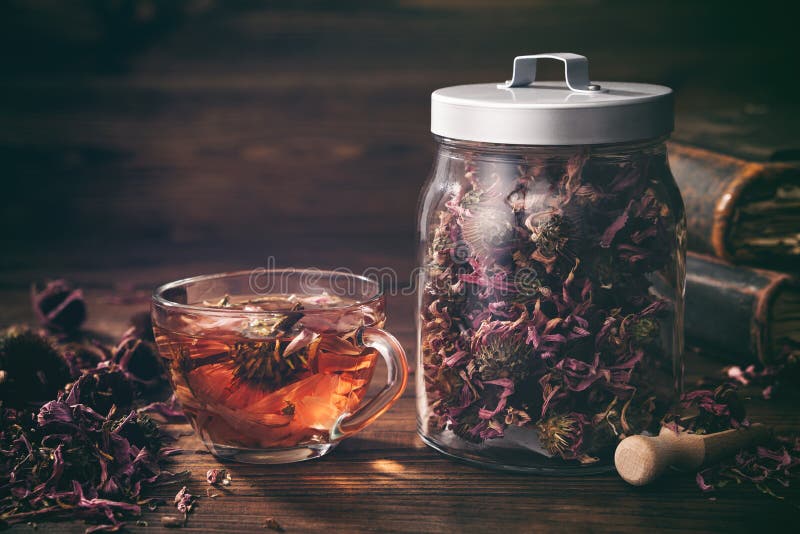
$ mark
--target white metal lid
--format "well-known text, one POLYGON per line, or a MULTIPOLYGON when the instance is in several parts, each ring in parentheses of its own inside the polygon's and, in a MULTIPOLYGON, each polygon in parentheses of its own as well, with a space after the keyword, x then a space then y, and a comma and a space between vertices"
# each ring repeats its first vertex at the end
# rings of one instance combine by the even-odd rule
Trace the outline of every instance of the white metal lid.
POLYGON ((588 62, 585 57, 569 53, 550 53, 515 57, 512 80, 502 84, 478 84, 449 87, 433 91, 431 98, 431 132, 442 137, 468 141, 525 145, 572 145, 612 143, 654 138, 669 134, 673 129, 673 107, 672 90, 666 86, 615 82, 589 82, 588 62), (536 61, 544 58, 561 60, 565 67, 565 82, 535 82, 536 61))

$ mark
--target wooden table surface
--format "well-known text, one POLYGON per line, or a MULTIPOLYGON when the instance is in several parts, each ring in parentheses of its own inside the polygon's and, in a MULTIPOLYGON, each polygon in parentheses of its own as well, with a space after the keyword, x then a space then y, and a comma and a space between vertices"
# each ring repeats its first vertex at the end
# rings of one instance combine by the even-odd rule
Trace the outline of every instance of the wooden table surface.
MULTIPOLYGON (((767 497, 751 486, 731 487, 709 495, 697 488, 693 473, 673 473, 645 488, 630 487, 614 473, 581 477, 553 477, 502 473, 453 462, 424 445, 416 434, 413 378, 402 398, 385 415, 322 459, 288 465, 258 466, 217 462, 193 434, 181 438, 178 444, 185 452, 175 458, 170 470, 190 470, 189 490, 202 498, 191 517, 185 530, 200 532, 269 530, 262 528, 266 517, 275 517, 288 532, 628 532, 651 531, 733 532, 785 528, 795 522, 800 485, 789 490, 790 503, 767 497), (205 471, 216 466, 229 469, 234 482, 216 498, 206 497, 205 471)), ((125 290, 130 302, 120 304, 116 298, 122 293, 109 282, 127 273, 105 270, 101 273, 74 272, 72 278, 87 281, 90 312, 89 329, 117 336, 125 330, 128 316, 146 307, 146 291, 125 290)), ((767 402, 755 396, 746 402, 752 419, 786 431, 800 429, 796 406, 800 396, 791 396, 767 402)), ((397 296, 389 299, 387 329, 395 334, 413 360, 413 298, 397 296)), ((0 292, 7 313, 2 322, 31 320, 25 289, 16 288, 8 278, 0 278, 5 289, 0 292)), ((139 270, 133 288, 142 288, 194 271, 202 266, 176 266, 155 271, 139 270)), ((687 352, 688 381, 719 372, 720 363, 695 352, 687 352)), ((174 512, 170 508, 142 514, 148 528, 132 526, 132 532, 161 532, 160 517, 174 512)), ((86 527, 81 523, 41 524, 38 528, 80 533, 86 527)), ((178 488, 160 488, 153 494, 170 500, 178 488)), ((191 434, 187 425, 172 429, 191 434)), ((22 524, 13 530, 24 531, 30 528, 22 524)))
MULTIPOLYGON (((677 136, 704 137, 707 113, 764 117, 765 132, 799 114, 793 75, 794 20, 761 1, 758 8, 726 2, 654 2, 417 0, 322 2, 216 2, 212 0, 130 0, 114 2, 6 1, 0 12, 0 326, 33 320, 26 297, 30 281, 65 276, 85 287, 90 304, 90 328, 116 337, 155 284, 194 274, 262 266, 273 256, 279 266, 348 267, 358 272, 369 267, 390 267, 405 281, 415 264, 416 198, 430 167, 434 147, 428 131, 429 93, 439 86, 507 79, 514 55, 555 49, 587 54, 594 78, 668 84, 677 90, 677 136), (130 303, 121 304, 111 297, 122 293, 130 303)), ((385 416, 322 460, 283 466, 228 465, 234 481, 223 497, 202 499, 187 528, 193 531, 260 531, 265 517, 275 516, 289 532, 329 532, 758 531, 789 525, 798 509, 746 487, 727 488, 713 498, 697 489, 692 475, 672 476, 648 488, 630 488, 614 474, 566 479, 499 473, 451 462, 424 446, 416 435, 413 382, 404 396, 385 416)), ((752 419, 788 430, 800 430, 795 397, 771 402, 750 400, 752 419)), ((205 470, 219 464, 188 436, 174 468, 191 470, 190 489, 203 495, 205 470)), ((405 296, 389 299, 389 330, 397 335, 413 358, 413 302, 405 296)), ((690 353, 689 378, 718 371, 721 363, 690 353)), ((83 524, 40 525, 40 530, 82 532, 83 524)), ((160 530, 159 513, 145 513, 148 529, 132 527, 137 532, 160 530)), ((558 68, 544 65, 544 76, 559 76, 558 68)))

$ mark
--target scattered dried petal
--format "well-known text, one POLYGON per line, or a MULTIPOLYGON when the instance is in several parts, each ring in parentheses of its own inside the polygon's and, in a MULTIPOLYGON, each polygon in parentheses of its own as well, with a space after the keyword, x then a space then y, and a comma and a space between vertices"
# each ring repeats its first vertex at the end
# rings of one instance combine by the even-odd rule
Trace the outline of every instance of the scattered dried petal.
POLYGON ((177 493, 174 498, 174 503, 176 507, 179 511, 187 514, 193 510, 194 505, 196 501, 196 497, 189 493, 187 487, 183 486, 177 493))
POLYGON ((265 519, 263 526, 277 532, 285 532, 284 527, 273 517, 269 517, 265 519))
POLYGON ((208 470, 206 474, 206 478, 209 484, 214 485, 220 485, 225 486, 230 485, 231 481, 231 476, 227 469, 219 469, 213 468, 208 470))

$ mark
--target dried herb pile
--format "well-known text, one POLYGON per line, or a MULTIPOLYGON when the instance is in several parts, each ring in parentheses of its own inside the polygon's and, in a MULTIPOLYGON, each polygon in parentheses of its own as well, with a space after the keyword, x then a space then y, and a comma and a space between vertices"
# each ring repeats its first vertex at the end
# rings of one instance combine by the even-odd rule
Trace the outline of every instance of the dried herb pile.
MULTIPOLYGON (((713 492, 732 484, 750 484, 763 493, 779 499, 785 499, 781 492, 790 485, 790 481, 798 476, 800 464, 800 437, 776 436, 769 441, 752 448, 739 451, 733 458, 705 468, 696 474, 697 485, 704 492, 713 492)), ((732 367, 724 370, 730 376, 738 377, 737 381, 726 381, 714 387, 702 382, 698 388, 684 394, 681 399, 679 415, 668 415, 664 422, 673 429, 702 434, 714 433, 749 426, 750 422, 746 416, 745 403, 742 398, 740 388, 751 383, 739 375, 741 369, 731 372, 732 367)), ((748 368, 744 374, 760 378, 760 385, 769 388, 776 382, 775 377, 785 373, 786 365, 781 365, 758 370, 753 366, 748 368)))
POLYGON ((671 194, 658 180, 657 160, 651 156, 609 159, 581 152, 569 157, 523 161, 513 182, 498 165, 484 161, 467 161, 458 187, 449 188, 426 240, 421 346, 426 393, 432 418, 427 424, 440 431, 449 430, 467 442, 482 443, 502 437, 510 425, 535 429, 542 447, 558 458, 589 464, 607 456, 621 437, 652 428, 665 412, 669 393, 655 389, 673 370, 668 340, 673 330, 676 236, 683 217, 667 204, 671 194))
POLYGON ((87 531, 119 530, 129 518, 139 516, 142 506, 152 502, 143 495, 147 489, 180 480, 186 473, 173 474, 162 469, 163 459, 177 450, 168 446, 170 440, 144 412, 136 409, 145 394, 164 384, 147 317, 140 315, 116 346, 108 346, 79 331, 87 313, 82 294, 61 280, 33 292, 33 304, 45 330, 37 331, 23 327, 11 328, 0 337, 0 527, 41 520, 84 519, 93 524, 87 531))

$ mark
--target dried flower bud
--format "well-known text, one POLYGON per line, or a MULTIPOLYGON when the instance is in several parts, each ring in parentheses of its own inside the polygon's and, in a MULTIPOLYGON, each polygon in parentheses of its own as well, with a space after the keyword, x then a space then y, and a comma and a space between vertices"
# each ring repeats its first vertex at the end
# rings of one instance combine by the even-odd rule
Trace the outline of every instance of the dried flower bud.
POLYGON ((71 375, 66 362, 47 339, 31 331, 23 331, 0 339, 0 369, 3 373, 0 379, 0 400, 6 405, 21 406, 29 402, 43 402, 56 396, 59 390, 70 381, 71 375))
POLYGON ((112 364, 104 363, 99 367, 87 372, 66 391, 37 410, 9 408, 5 402, 0 402, 0 447, 3 467, 0 471, 0 487, 12 489, 0 504, 0 522, 5 527, 40 519, 84 519, 94 524, 90 531, 117 531, 125 525, 125 521, 140 514, 142 505, 148 504, 148 499, 142 499, 142 492, 156 486, 186 478, 187 472, 173 474, 162 470, 159 461, 173 450, 161 448, 159 431, 148 417, 133 411, 114 409, 125 395, 126 375, 112 364), (123 384, 105 384, 101 390, 97 384, 110 377, 120 377, 123 384), (98 402, 108 406, 107 415, 97 412, 98 402), (53 515, 54 505, 59 513, 53 515))
POLYGON ((145 386, 157 386, 161 381, 163 370, 156 348, 153 344, 133 336, 128 336, 123 338, 119 344, 114 350, 113 361, 135 381, 145 386))
POLYGON ((630 337, 633 344, 638 347, 645 346, 653 342, 659 331, 659 324, 657 320, 651 317, 638 317, 628 323, 623 321, 623 328, 630 337))
POLYGON ((151 342, 155 342, 154 332, 153 330, 151 316, 149 312, 140 312, 135 314, 129 319, 130 327, 123 336, 124 337, 131 336, 151 342))
POLYGON ((530 240, 536 248, 528 257, 543 265, 548 273, 552 272, 555 264, 559 258, 573 256, 569 249, 571 234, 571 229, 566 219, 561 214, 549 211, 541 213, 532 214, 525 220, 525 225, 531 233, 530 240))
POLYGON ((88 373, 82 375, 79 379, 69 386, 64 396, 65 402, 71 405, 78 404, 86 405, 101 414, 108 414, 114 405, 118 411, 126 412, 131 408, 135 395, 134 387, 126 373, 114 366, 96 368, 88 373))
POLYGON ((521 316, 517 321, 496 321, 484 323, 478 330, 473 341, 474 365, 482 380, 493 380, 501 378, 509 378, 517 382, 524 380, 530 374, 530 356, 533 348, 525 342, 525 330, 519 329, 517 323, 525 319, 521 316))
POLYGON ((79 330, 86 318, 86 307, 83 296, 82 291, 71 286, 65 280, 56 280, 47 283, 41 291, 34 284, 31 289, 31 298, 34 311, 42 325, 52 331, 67 334, 73 333, 79 330))
POLYGON ((109 349, 99 343, 92 340, 84 340, 79 342, 71 342, 60 346, 62 355, 70 369, 73 378, 78 378, 82 371, 95 368, 100 363, 109 359, 111 354, 109 349))
POLYGON ((526 411, 513 408, 514 407, 508 407, 506 411, 505 420, 505 424, 509 426, 519 426, 521 427, 527 425, 531 421, 531 417, 526 411))
POLYGON ((584 415, 576 413, 554 415, 545 420, 540 421, 536 426, 541 444, 547 451, 564 459, 571 460, 577 459, 582 461, 586 456, 583 449, 585 427, 590 423, 584 415))
POLYGON ((493 336, 486 340, 484 344, 475 355, 477 370, 483 380, 492 380, 500 378, 511 378, 516 382, 524 380, 529 374, 529 366, 530 348, 521 339, 505 338, 493 336))
POLYGON ((564 249, 569 239, 569 229, 566 220, 559 214, 554 214, 549 217, 538 219, 533 218, 526 222, 529 226, 531 233, 530 239, 536 246, 538 252, 543 256, 548 258, 552 257, 564 249))
MULTIPOLYGON (((256 384, 285 383, 300 373, 305 372, 308 356, 308 346, 290 354, 284 354, 291 343, 278 340, 271 340, 257 343, 237 343, 234 348, 233 359, 236 366, 235 377, 239 380, 256 384)), ((303 335, 302 331, 298 336, 303 335)))
POLYGON ((163 439, 162 434, 155 422, 150 417, 145 414, 134 411, 114 425, 112 430, 129 441, 133 445, 141 449, 147 448, 151 451, 157 451, 161 449, 163 439))

